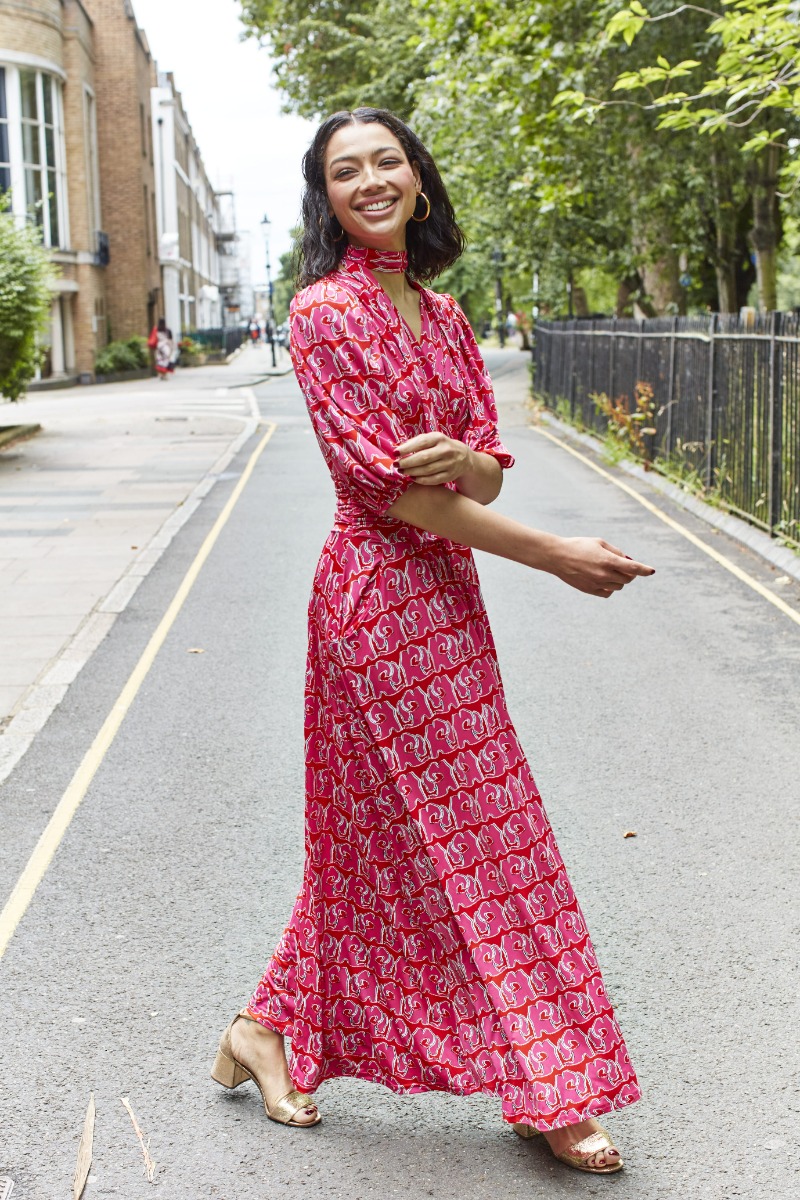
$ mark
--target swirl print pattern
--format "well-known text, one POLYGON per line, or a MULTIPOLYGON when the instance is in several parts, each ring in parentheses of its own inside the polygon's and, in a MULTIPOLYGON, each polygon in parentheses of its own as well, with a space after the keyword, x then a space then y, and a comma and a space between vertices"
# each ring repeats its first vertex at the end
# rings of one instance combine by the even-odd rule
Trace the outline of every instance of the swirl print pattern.
POLYGON ((439 429, 511 467, 513 460, 498 439, 494 398, 471 329, 452 298, 419 288, 423 331, 418 342, 370 271, 370 251, 349 248, 339 269, 295 297, 291 317, 291 354, 318 440, 334 481, 337 509, 334 528, 323 548, 310 599, 305 721, 306 773, 306 858, 303 885, 284 933, 248 1006, 252 1017, 291 1038, 290 1069, 296 1087, 309 1093, 328 1077, 355 1076, 403 1092, 489 1093, 500 1099, 505 1120, 529 1122, 544 1131, 627 1106, 641 1096, 584 922, 532 775, 507 711, 496 653, 470 550, 388 517, 386 511, 411 482, 394 465, 393 446, 423 430, 439 429))

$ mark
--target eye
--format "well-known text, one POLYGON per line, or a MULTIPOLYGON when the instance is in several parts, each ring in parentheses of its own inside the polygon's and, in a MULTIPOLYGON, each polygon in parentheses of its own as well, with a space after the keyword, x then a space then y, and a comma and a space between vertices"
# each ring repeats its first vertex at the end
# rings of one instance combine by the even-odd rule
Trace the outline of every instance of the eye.
POLYGON ((400 161, 398 158, 389 158, 382 160, 380 166, 388 166, 399 165, 400 161))
POLYGON ((335 179, 342 179, 353 173, 351 168, 343 168, 335 173, 335 179))

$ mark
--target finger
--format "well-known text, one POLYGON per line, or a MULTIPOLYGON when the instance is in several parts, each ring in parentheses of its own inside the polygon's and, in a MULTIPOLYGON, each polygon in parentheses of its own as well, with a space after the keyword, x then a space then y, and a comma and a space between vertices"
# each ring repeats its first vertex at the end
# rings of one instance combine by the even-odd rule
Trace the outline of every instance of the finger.
POLYGON ((415 478, 414 482, 423 486, 431 486, 442 485, 452 481, 450 474, 439 472, 437 474, 415 478))
POLYGON ((421 464, 418 468, 404 469, 404 473, 411 476, 413 478, 417 478, 434 475, 446 475, 454 478, 456 474, 450 465, 439 462, 421 464))
POLYGON ((438 464, 442 470, 443 460, 447 457, 446 450, 438 447, 431 449, 426 449, 404 457, 400 458, 397 465, 402 470, 407 470, 422 467, 427 467, 438 464))
POLYGON ((634 576, 650 576, 654 574, 656 569, 634 560, 630 560, 623 569, 630 572, 634 576))
POLYGON ((397 456, 410 454, 437 444, 443 435, 438 431, 430 431, 423 434, 418 435, 404 442, 400 443, 395 446, 395 453, 397 456))
POLYGON ((647 575, 655 573, 655 569, 639 563, 621 550, 611 544, 601 540, 601 545, 615 555, 623 559, 624 563, 615 563, 615 568, 619 570, 627 571, 632 575, 647 575))

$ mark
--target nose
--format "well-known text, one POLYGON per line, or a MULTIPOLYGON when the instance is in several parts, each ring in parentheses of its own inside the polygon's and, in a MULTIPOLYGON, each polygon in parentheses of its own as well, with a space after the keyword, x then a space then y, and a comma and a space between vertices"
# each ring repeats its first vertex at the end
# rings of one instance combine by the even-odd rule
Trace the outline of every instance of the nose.
POLYGON ((383 181, 379 172, 374 164, 368 162, 364 168, 362 184, 365 189, 373 190, 377 187, 382 186, 383 181))

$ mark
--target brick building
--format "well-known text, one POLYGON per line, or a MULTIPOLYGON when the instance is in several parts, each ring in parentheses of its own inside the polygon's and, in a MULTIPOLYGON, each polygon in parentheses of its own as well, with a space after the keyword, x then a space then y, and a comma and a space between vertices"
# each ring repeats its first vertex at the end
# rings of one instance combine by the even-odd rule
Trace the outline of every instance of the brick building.
POLYGON ((95 353, 109 341, 147 334, 158 316, 166 314, 175 333, 222 324, 218 250, 230 246, 230 232, 223 230, 219 199, 210 183, 172 75, 159 73, 129 0, 0 0, 0 191, 10 190, 12 209, 20 220, 36 220, 59 268, 42 374, 55 380, 93 376, 95 353))
POLYGON ((11 208, 20 219, 36 219, 61 273, 55 285, 50 328, 45 338, 47 352, 43 373, 61 378, 92 370, 95 351, 105 344, 106 271, 100 264, 98 237, 100 226, 99 168, 96 122, 95 64, 92 21, 80 0, 0 0, 0 190, 11 190, 11 208))
POLYGON ((109 335, 113 341, 147 333, 163 310, 160 300, 161 284, 155 222, 156 198, 150 95, 157 71, 143 30, 139 29, 130 0, 82 0, 94 23, 95 79, 104 225, 109 241, 110 260, 107 311, 109 335))

